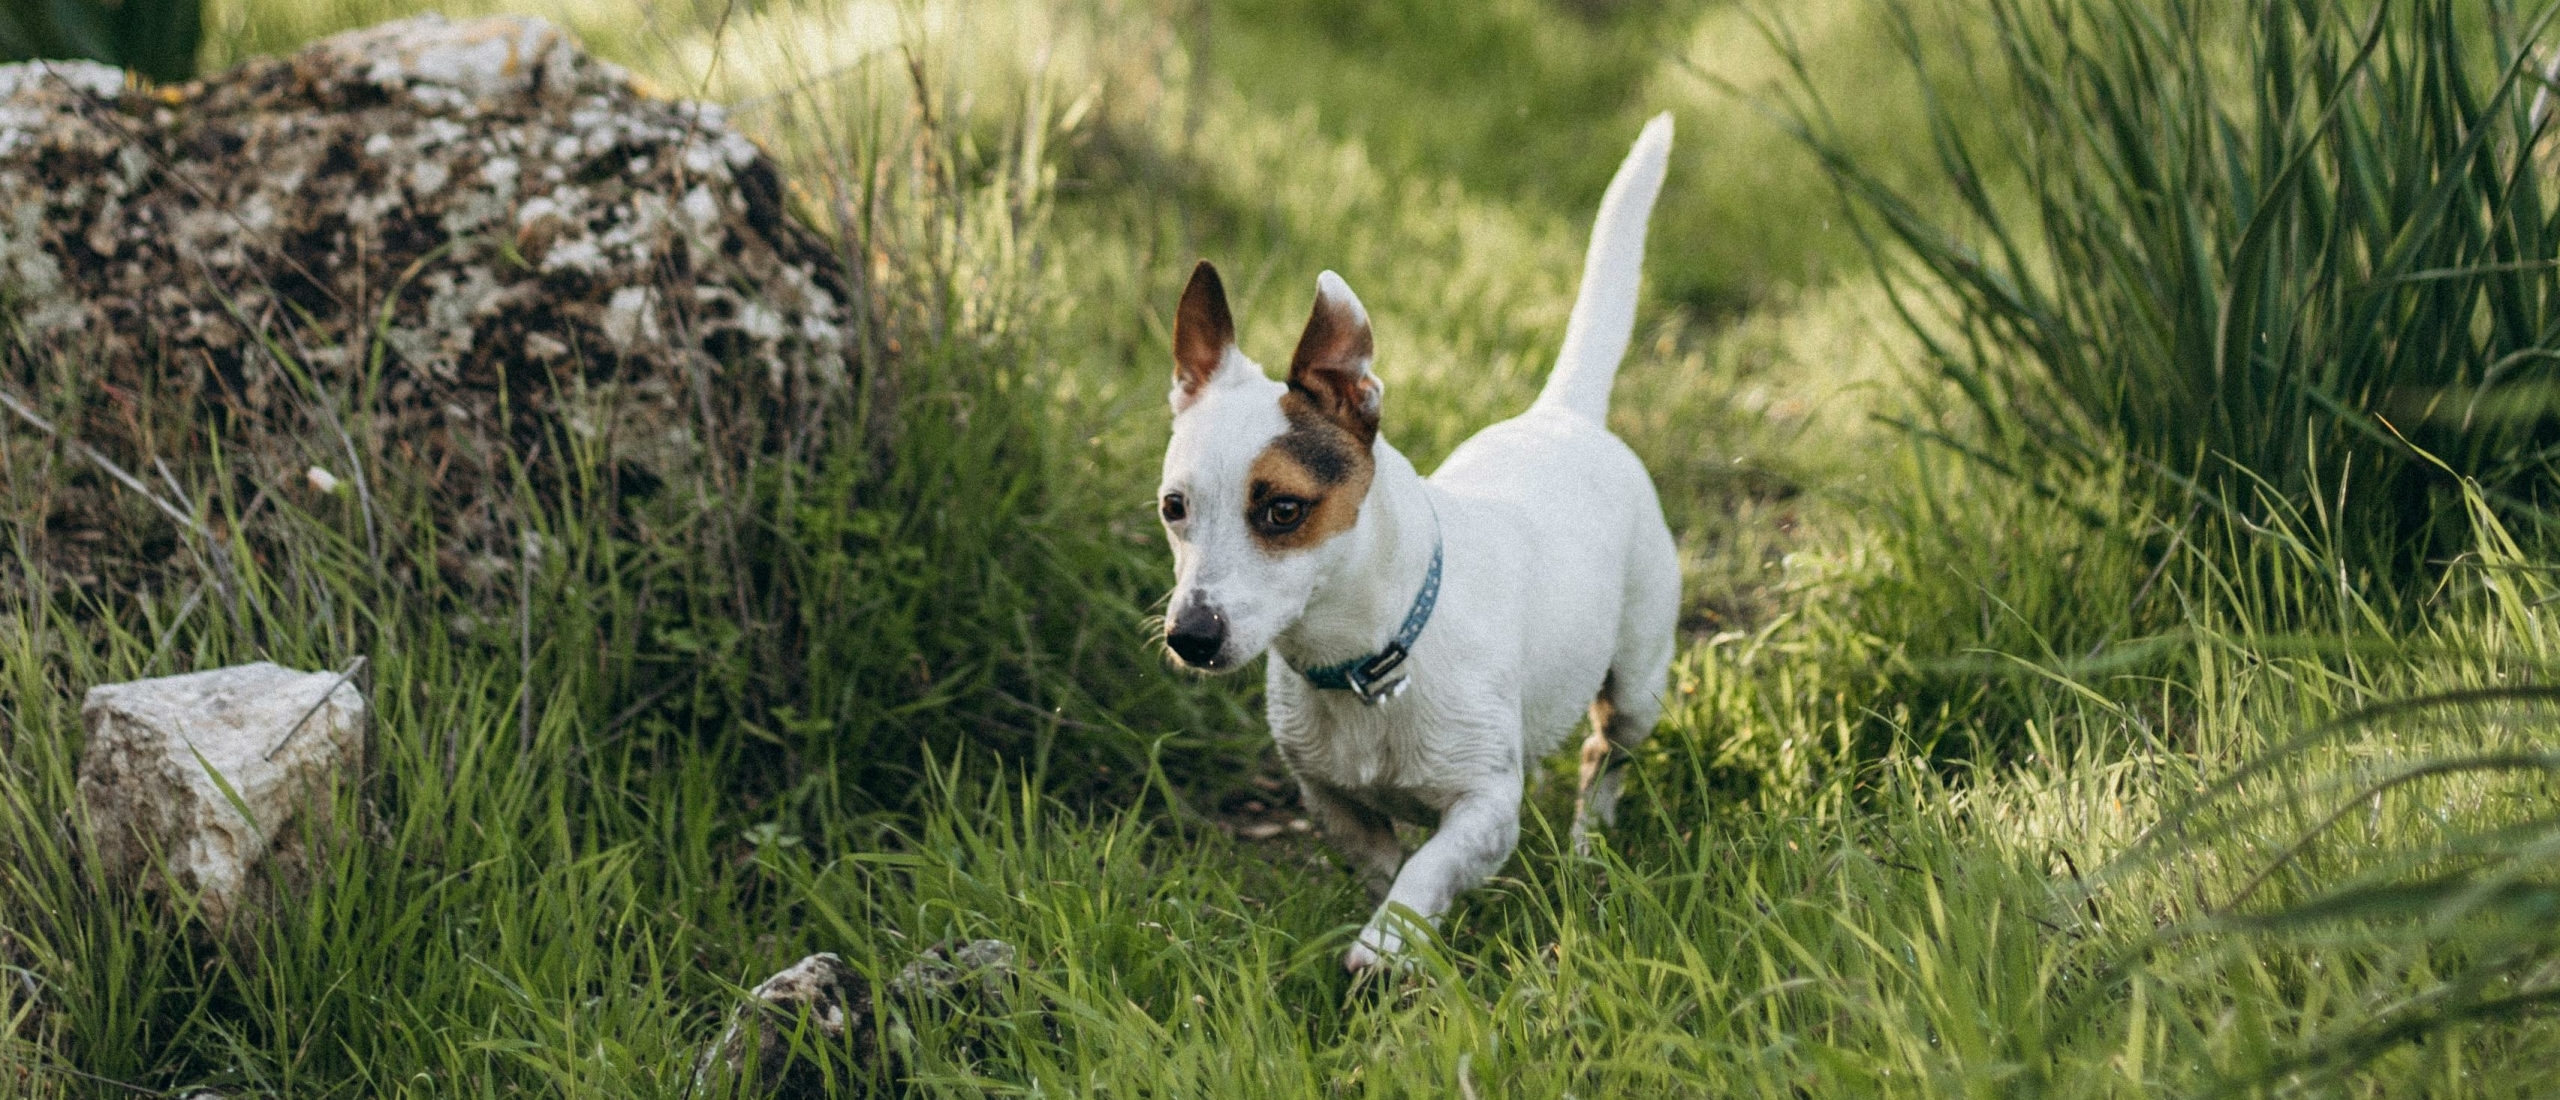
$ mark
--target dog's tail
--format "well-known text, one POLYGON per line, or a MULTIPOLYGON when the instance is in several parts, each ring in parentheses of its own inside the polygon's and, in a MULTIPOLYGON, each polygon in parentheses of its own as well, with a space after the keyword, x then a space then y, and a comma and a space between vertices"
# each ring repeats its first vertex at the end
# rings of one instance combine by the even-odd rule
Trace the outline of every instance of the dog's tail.
POLYGON ((1536 406, 1560 406, 1605 423, 1612 382, 1632 335, 1648 219, 1666 171, 1673 126, 1667 111, 1647 122, 1605 193, 1593 229, 1579 292, 1570 316, 1556 365, 1536 402, 1536 406))

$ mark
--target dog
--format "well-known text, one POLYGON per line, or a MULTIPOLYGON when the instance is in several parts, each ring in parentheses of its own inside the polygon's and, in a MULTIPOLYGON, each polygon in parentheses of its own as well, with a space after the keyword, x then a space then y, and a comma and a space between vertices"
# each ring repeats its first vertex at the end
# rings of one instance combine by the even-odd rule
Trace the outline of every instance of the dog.
POLYGON ((1401 956, 1404 940, 1503 865, 1516 845, 1525 776, 1589 713, 1593 729, 1583 748, 1573 843, 1587 853, 1591 827, 1613 825, 1623 765, 1659 719, 1673 649, 1682 573, 1654 486, 1639 458, 1605 427, 1610 391, 1633 328, 1647 220, 1665 173, 1673 130, 1667 112, 1647 123, 1604 195, 1556 367, 1529 411, 1473 435, 1428 479, 1379 434, 1382 384, 1372 371, 1373 337, 1364 306, 1339 276, 1326 270, 1282 383, 1240 352, 1221 278, 1205 259, 1194 270, 1175 315, 1173 425, 1157 499, 1177 571, 1165 618, 1165 642, 1180 664, 1204 672, 1230 671, 1267 650, 1268 726, 1313 820, 1367 882, 1380 905, 1342 961, 1355 974, 1401 956), (1393 826, 1403 820, 1434 830, 1407 859, 1393 826))

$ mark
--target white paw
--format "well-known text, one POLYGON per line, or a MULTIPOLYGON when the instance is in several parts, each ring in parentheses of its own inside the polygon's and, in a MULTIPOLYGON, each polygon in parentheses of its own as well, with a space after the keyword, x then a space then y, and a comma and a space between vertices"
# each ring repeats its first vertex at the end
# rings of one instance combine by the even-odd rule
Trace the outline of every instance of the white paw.
POLYGON ((1343 959, 1344 968, 1355 975, 1383 967, 1396 960, 1402 949, 1401 937, 1394 932, 1374 923, 1363 929, 1358 940, 1346 953, 1343 959))

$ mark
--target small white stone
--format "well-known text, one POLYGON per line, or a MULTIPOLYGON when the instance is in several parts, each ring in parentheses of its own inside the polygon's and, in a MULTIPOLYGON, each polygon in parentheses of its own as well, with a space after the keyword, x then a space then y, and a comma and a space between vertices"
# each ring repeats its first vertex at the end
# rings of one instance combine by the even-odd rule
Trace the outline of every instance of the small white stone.
POLYGON ((688 142, 682 152, 682 162, 687 172, 698 176, 710 174, 720 163, 718 155, 712 148, 698 142, 688 142))
POLYGON ((421 197, 429 196, 441 190, 450 179, 450 170, 436 160, 420 160, 412 166, 408 180, 411 191, 421 197))
POLYGON ((607 267, 607 260, 603 251, 593 239, 584 236, 556 244, 546 253, 539 266, 539 270, 546 273, 562 270, 572 270, 590 273, 601 272, 607 267))
POLYGON ((255 869, 279 844, 296 837, 295 820, 304 813, 329 814, 330 791, 359 757, 368 713, 362 695, 344 674, 326 672, 305 673, 262 662, 190 674, 92 687, 82 706, 87 738, 78 763, 78 790, 103 872, 153 890, 170 881, 197 894, 209 923, 222 926, 237 912, 255 869))
POLYGON ((567 354, 570 349, 566 343, 547 333, 537 331, 527 333, 524 338, 524 349, 527 356, 536 360, 545 361, 556 359, 567 354))
POLYGON ((237 210, 228 215, 236 225, 247 228, 254 233, 262 233, 274 227, 279 221, 278 213, 268 194, 263 191, 251 195, 238 206, 237 210))
POLYGON ((545 219, 555 217, 560 213, 560 204, 550 196, 542 195, 528 200, 520 207, 516 216, 516 221, 519 227, 529 227, 545 219))
POLYGON ((680 209, 697 228, 706 228, 716 222, 720 213, 717 201, 706 187, 697 186, 689 190, 681 202, 680 209))
POLYGON ((316 490, 324 494, 334 494, 341 484, 339 479, 324 467, 314 464, 306 472, 306 480, 316 490))
POLYGON ((738 319, 738 327, 750 337, 760 340, 776 340, 782 337, 786 331, 784 320, 778 312, 759 303, 749 302, 741 308, 738 319))
POLYGON ((470 98, 463 92, 442 86, 422 85, 413 89, 411 95, 415 102, 423 109, 460 113, 467 112, 472 104, 470 98))
POLYGON ((629 352, 635 343, 644 340, 655 343, 660 337, 654 311, 654 293, 645 287, 627 286, 616 290, 609 300, 606 313, 600 327, 617 352, 629 352))

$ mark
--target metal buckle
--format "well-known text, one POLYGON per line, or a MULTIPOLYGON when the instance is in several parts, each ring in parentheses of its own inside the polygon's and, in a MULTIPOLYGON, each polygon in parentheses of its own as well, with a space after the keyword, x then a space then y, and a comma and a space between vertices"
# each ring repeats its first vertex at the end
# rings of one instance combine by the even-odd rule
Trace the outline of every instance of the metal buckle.
POLYGON ((1367 705, 1377 706, 1400 695, 1408 685, 1407 677, 1393 674, 1407 657, 1407 650, 1402 645, 1391 644, 1371 660, 1345 672, 1345 679, 1353 693, 1367 705))

